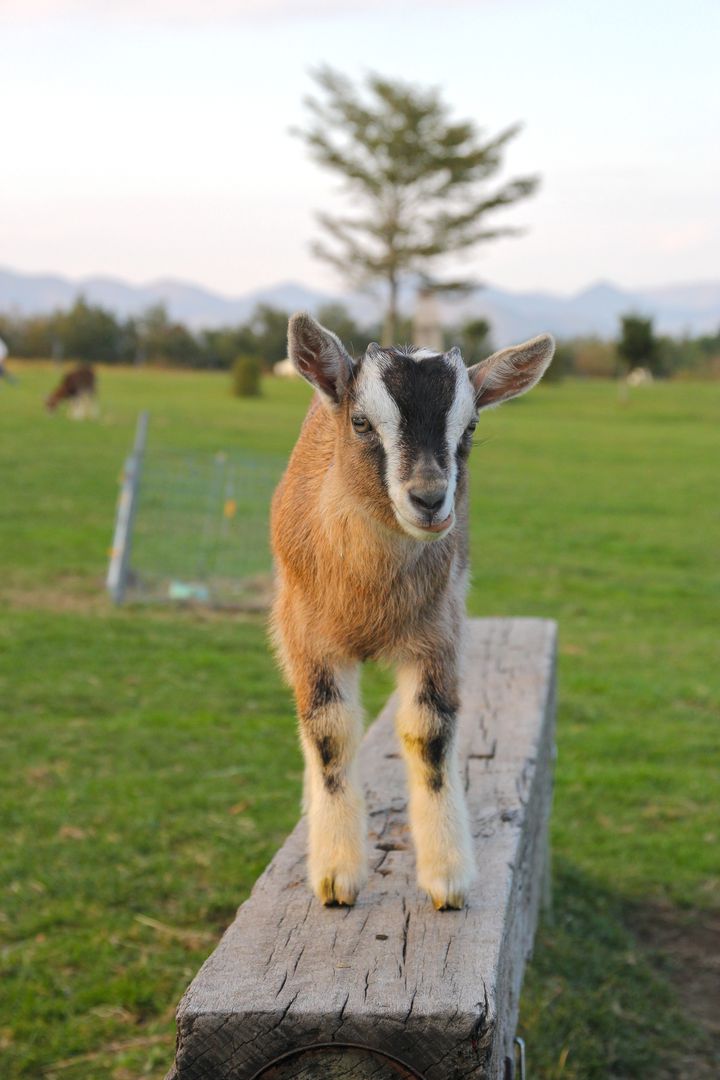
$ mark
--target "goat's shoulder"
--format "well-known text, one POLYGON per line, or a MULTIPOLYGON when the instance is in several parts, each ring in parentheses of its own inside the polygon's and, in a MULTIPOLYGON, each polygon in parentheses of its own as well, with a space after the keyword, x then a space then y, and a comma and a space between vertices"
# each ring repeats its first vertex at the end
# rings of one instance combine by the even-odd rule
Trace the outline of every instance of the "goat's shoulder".
POLYGON ((271 528, 273 543, 277 554, 296 533, 311 522, 317 511, 323 479, 332 462, 333 450, 333 431, 325 421, 321 404, 314 398, 305 417, 298 439, 291 454, 284 474, 273 496, 271 514, 271 528))

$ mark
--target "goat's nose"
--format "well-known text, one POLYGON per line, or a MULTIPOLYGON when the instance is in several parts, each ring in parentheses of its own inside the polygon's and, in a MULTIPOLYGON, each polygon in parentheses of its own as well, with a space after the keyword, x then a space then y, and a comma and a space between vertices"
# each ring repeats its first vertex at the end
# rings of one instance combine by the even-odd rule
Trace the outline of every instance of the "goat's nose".
POLYGON ((445 496, 447 488, 443 485, 442 489, 435 487, 431 489, 413 488, 408 489, 408 495, 411 501, 416 507, 425 512, 434 513, 442 506, 445 496))

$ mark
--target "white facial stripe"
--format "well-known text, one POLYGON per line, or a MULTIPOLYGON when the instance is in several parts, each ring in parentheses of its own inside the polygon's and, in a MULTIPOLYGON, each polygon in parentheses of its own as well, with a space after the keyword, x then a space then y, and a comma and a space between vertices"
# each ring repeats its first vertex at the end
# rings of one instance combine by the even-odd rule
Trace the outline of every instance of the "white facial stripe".
POLYGON ((454 504, 457 479, 457 462, 456 453, 460 439, 475 412, 474 397, 465 366, 460 358, 456 359, 451 355, 445 358, 454 367, 456 378, 456 386, 454 398, 447 415, 446 428, 446 444, 450 469, 446 498, 440 513, 446 516, 451 510, 454 504))
POLYGON ((442 355, 433 350, 425 348, 419 348, 411 354, 412 358, 417 361, 430 358, 440 358, 442 355))
POLYGON ((456 376, 456 387, 454 399, 447 416, 446 433, 448 451, 454 456, 461 436, 472 419, 475 413, 474 395, 466 369, 461 360, 453 364, 456 376))
POLYGON ((391 496, 394 500, 393 490, 399 487, 398 479, 401 461, 400 448, 400 438, 401 416, 397 403, 387 389, 382 377, 385 362, 380 354, 374 353, 365 356, 358 385, 357 398, 358 409, 365 415, 381 437, 387 461, 387 481, 391 496))

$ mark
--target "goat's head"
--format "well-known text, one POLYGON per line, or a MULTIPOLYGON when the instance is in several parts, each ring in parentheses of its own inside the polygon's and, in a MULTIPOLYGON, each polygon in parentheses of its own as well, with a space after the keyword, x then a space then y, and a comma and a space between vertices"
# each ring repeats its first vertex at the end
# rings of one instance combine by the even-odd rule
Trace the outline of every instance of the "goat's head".
POLYGON ((372 342, 358 361, 352 359, 338 338, 305 313, 293 315, 289 325, 289 356, 299 373, 317 389, 337 428, 341 452, 339 464, 366 506, 371 507, 376 516, 420 541, 437 540, 448 534, 455 522, 455 498, 472 442, 478 412, 530 390, 539 380, 552 359, 554 343, 549 334, 497 353, 468 370, 457 347, 441 355, 430 350, 383 348, 372 342))

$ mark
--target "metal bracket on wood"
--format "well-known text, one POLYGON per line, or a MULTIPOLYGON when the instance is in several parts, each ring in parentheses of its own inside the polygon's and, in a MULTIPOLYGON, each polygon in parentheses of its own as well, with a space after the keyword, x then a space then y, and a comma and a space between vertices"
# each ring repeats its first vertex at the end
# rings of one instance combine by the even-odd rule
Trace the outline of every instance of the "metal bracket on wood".
POLYGON ((125 462, 122 486, 117 508, 115 528, 106 583, 107 588, 114 602, 119 605, 123 602, 129 571, 132 533, 147 435, 149 415, 147 411, 143 411, 138 418, 135 439, 132 453, 125 462))
MULTIPOLYGON (((323 1057, 335 1056, 339 1054, 356 1052, 360 1056, 365 1067, 381 1080, 389 1076, 398 1077, 402 1080, 425 1080, 424 1076, 399 1058, 363 1044, 340 1042, 311 1044, 285 1053, 262 1067, 251 1080, 284 1080, 284 1078, 298 1075, 296 1069, 301 1068, 304 1075, 330 1076, 335 1074, 332 1064, 328 1067, 333 1071, 326 1071, 323 1067, 323 1057)), ((344 1063, 347 1068, 348 1062, 345 1058, 344 1063)), ((352 1063, 358 1064, 354 1057, 352 1063)))
POLYGON ((516 1036, 513 1041, 513 1057, 505 1057, 505 1068, 504 1072, 505 1080, 526 1080, 525 1053, 525 1041, 521 1038, 516 1036))
POLYGON ((514 1039, 515 1058, 517 1070, 517 1075, 516 1080, 526 1080, 526 1066, 525 1041, 517 1035, 514 1039))

